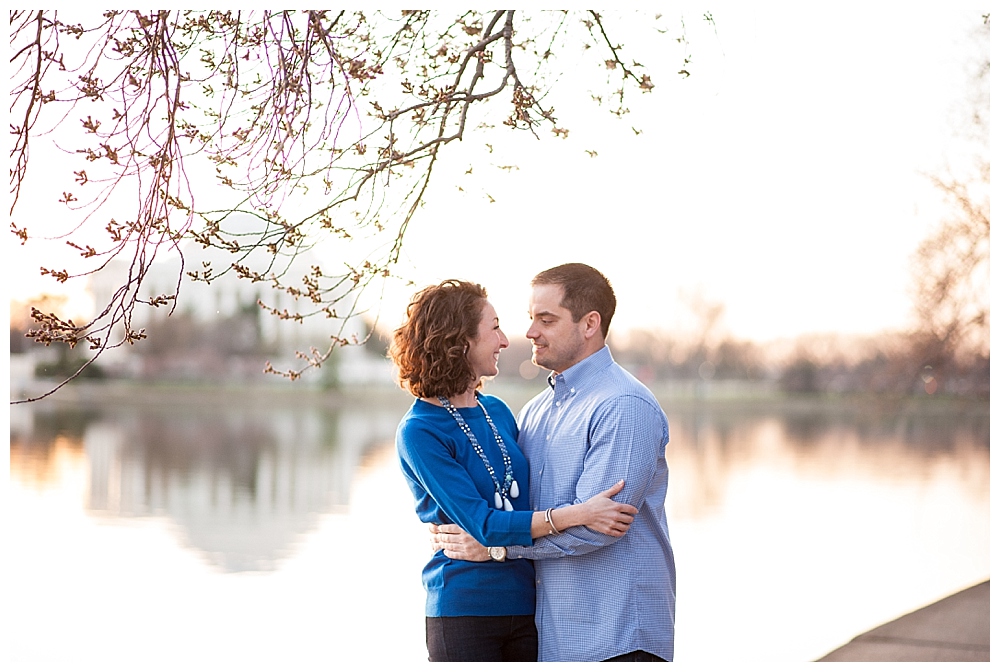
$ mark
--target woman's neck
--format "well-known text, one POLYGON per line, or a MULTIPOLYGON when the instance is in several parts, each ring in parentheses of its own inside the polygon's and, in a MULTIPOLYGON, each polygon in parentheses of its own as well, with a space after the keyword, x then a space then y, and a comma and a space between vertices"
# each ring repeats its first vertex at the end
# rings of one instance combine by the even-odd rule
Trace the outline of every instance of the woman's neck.
MULTIPOLYGON (((467 391, 448 397, 448 401, 456 408, 468 408, 477 406, 478 402, 476 395, 476 387, 470 387, 467 391)), ((436 405, 441 405, 437 397, 432 398, 425 398, 425 400, 436 405)))

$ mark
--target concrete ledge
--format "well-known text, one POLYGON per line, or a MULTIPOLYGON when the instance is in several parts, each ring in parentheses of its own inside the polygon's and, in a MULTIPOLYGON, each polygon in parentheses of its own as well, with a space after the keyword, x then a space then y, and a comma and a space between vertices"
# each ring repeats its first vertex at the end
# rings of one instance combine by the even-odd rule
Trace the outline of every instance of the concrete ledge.
POLYGON ((990 662, 990 581, 981 583, 876 628, 855 638, 847 644, 820 658, 819 662, 990 662))

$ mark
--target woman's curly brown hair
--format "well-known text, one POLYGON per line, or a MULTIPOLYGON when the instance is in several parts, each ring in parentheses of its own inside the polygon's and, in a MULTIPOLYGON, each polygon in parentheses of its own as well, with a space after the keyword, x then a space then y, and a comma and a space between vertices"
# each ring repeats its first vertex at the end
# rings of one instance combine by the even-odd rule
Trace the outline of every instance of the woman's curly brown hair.
POLYGON ((423 289, 414 295, 408 307, 406 321, 394 332, 388 353, 397 369, 396 374, 399 385, 417 397, 430 398, 441 396, 450 397, 466 391, 475 376, 466 356, 467 344, 478 337, 478 331, 487 294, 482 285, 460 280, 451 279, 423 289))

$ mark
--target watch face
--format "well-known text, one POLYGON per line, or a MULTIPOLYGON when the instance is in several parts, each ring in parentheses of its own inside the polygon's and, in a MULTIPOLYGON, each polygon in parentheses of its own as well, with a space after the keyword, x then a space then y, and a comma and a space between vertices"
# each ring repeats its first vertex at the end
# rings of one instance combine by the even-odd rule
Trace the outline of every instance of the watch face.
POLYGON ((505 551, 505 547, 492 547, 489 549, 491 557, 495 560, 503 560, 506 554, 505 551))

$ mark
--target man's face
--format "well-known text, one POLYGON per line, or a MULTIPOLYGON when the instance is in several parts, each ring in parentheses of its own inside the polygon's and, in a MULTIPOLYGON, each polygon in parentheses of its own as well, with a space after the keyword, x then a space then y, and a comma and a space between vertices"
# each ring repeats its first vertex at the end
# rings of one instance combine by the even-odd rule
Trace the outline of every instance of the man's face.
POLYGON ((525 336, 533 343, 533 364, 560 373, 583 359, 586 345, 584 337, 585 319, 574 322, 570 311, 561 306, 564 290, 560 285, 535 285, 532 289, 529 305, 529 314, 531 325, 525 336))

